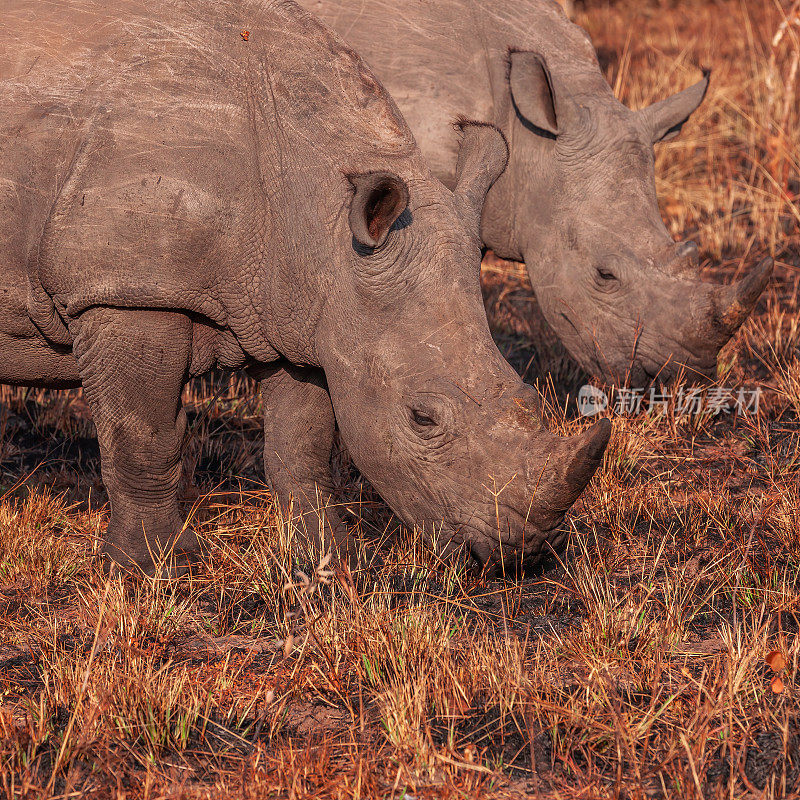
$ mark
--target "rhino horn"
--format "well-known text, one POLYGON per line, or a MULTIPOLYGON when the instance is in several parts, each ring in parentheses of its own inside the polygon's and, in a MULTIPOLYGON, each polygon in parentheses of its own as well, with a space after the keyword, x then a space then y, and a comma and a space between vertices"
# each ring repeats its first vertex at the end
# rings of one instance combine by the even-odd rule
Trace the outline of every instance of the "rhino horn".
POLYGON ((751 272, 739 281, 729 286, 717 288, 719 316, 718 321, 720 329, 728 337, 732 336, 743 323, 754 307, 758 299, 768 284, 773 271, 773 259, 768 257, 763 259, 751 272))
POLYGON ((612 426, 609 418, 603 418, 596 422, 591 428, 567 441, 567 449, 572 454, 571 461, 566 471, 566 495, 567 507, 571 506, 584 490, 601 463, 611 435, 612 426))
POLYGON ((691 315, 695 321, 691 336, 696 342, 704 347, 711 347, 717 350, 728 341, 743 323, 751 312, 770 279, 773 269, 773 260, 768 257, 760 261, 758 265, 739 281, 727 286, 702 287, 707 291, 696 294, 695 313, 691 315))

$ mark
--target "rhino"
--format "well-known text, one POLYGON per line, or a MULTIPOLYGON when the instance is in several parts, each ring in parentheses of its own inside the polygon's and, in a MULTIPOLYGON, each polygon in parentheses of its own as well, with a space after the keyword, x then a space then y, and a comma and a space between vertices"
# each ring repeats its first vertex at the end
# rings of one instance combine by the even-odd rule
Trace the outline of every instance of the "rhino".
MULTIPOLYGON (((464 547, 484 566, 541 554, 564 540, 558 526, 601 462, 611 432, 608 419, 573 437, 555 436, 546 426, 537 394, 506 364, 491 338, 480 295, 480 215, 487 190, 507 164, 505 138, 492 124, 465 123, 451 135, 459 141, 457 175, 451 190, 434 177, 395 103, 360 57, 338 37, 291 1, 225 0, 199 4, 185 0, 69 0, 44 6, 32 0, 5 0, 0 51, 0 382, 57 388, 82 386, 96 426, 111 514, 101 551, 110 567, 155 572, 169 553, 175 570, 186 569, 198 547, 195 535, 182 521, 177 497, 186 420, 180 393, 189 379, 214 369, 248 370, 264 379, 266 474, 282 505, 309 514, 331 502, 330 446, 337 427, 356 465, 403 521, 421 527, 441 549, 464 547)), ((346 531, 334 510, 326 525, 311 531, 317 547, 348 553, 346 531)))
POLYGON ((654 183, 654 145, 676 136, 707 93, 709 73, 696 84, 649 107, 633 112, 618 101, 604 78, 587 33, 570 21, 554 0, 396 0, 391 6, 354 0, 301 0, 302 4, 340 33, 368 62, 400 107, 435 175, 452 187, 456 172, 456 145, 449 132, 452 121, 459 117, 492 121, 505 133, 511 149, 508 168, 490 190, 483 212, 481 234, 483 244, 504 259, 524 261, 543 316, 574 358, 589 372, 612 384, 642 385, 657 377, 665 383, 682 371, 690 378, 715 377, 718 352, 747 317, 770 278, 773 262, 766 258, 737 283, 727 286, 707 284, 700 279, 698 247, 691 241, 673 242, 660 217, 654 183))

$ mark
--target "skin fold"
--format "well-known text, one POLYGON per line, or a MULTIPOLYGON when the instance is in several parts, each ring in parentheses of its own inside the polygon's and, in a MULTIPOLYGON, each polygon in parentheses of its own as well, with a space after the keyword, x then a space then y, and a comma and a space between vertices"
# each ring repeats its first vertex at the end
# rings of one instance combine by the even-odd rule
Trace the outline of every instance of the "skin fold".
POLYGON ((480 220, 485 194, 507 164, 507 141, 493 125, 466 122, 450 132, 459 154, 450 189, 433 176, 398 108, 358 55, 294 3, 228 0, 212 3, 72 0, 43 4, 29 0, 5 0, 0 43, 0 381, 59 388, 82 385, 96 424, 112 514, 102 551, 112 562, 153 572, 163 553, 171 553, 179 567, 198 549, 193 533, 183 526, 176 498, 186 420, 179 398, 186 381, 213 368, 247 369, 263 378, 266 472, 279 501, 305 524, 316 547, 348 553, 349 542, 334 510, 317 523, 314 508, 331 502, 330 449, 335 424, 356 465, 405 523, 420 525, 442 550, 465 546, 485 565, 544 553, 563 538, 558 525, 601 461, 611 430, 607 419, 569 440, 547 431, 537 397, 501 357, 489 334, 479 288, 480 220))
POLYGON ((700 281, 696 244, 672 241, 660 217, 655 190, 653 146, 676 135, 707 92, 708 75, 695 85, 645 109, 632 112, 616 100, 598 65, 596 54, 585 32, 570 22, 554 0, 392 0, 301 0, 302 4, 343 36, 367 61, 399 105, 435 175, 451 186, 455 175, 456 145, 449 134, 452 121, 461 116, 493 122, 505 133, 510 146, 509 167, 489 191, 481 225, 482 242, 503 258, 524 261, 543 314, 570 352, 587 371, 611 383, 641 386, 656 376, 665 381, 682 371, 690 378, 715 377, 718 352, 746 318, 770 278, 773 262, 765 259, 739 283, 725 288, 700 281))

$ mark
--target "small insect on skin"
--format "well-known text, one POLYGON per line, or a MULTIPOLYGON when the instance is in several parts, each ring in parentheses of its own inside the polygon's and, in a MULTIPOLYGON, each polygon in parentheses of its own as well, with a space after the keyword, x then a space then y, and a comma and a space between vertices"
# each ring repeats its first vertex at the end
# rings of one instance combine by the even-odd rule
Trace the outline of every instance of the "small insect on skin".
POLYGON ((248 41, 249 40, 249 36, 250 34, 248 30, 242 30, 240 34, 241 36, 244 41, 248 41))

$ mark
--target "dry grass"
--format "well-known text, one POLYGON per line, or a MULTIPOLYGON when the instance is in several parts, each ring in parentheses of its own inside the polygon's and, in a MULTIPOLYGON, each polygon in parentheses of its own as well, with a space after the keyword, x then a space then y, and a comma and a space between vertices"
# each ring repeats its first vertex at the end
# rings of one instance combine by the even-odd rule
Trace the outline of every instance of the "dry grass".
MULTIPOLYGON (((796 682, 800 649, 800 338, 797 271, 800 266, 800 127, 796 69, 800 27, 788 29, 773 46, 783 18, 778 2, 576 3, 576 18, 590 30, 618 96, 637 107, 693 80, 698 63, 715 67, 711 95, 681 138, 658 151, 659 189, 672 232, 698 240, 710 274, 729 281, 747 259, 771 251, 778 260, 777 277, 754 316, 723 354, 723 383, 764 389, 759 414, 683 417, 670 407, 661 414, 614 418, 615 436, 602 469, 568 521, 574 535, 569 550, 519 581, 486 581, 458 563, 439 564, 415 534, 393 527, 389 514, 339 454, 336 464, 343 496, 365 500, 362 526, 370 566, 352 580, 309 563, 260 484, 258 404, 250 382, 235 376, 219 397, 214 380, 199 381, 187 391, 191 422, 185 502, 205 544, 204 565, 190 580, 129 582, 104 577, 91 557, 108 515, 91 423, 80 394, 0 389, 0 797, 477 798, 539 796, 545 798, 784 798, 800 792, 800 706, 796 682), (764 660, 775 649, 787 662, 778 675, 764 660)), ((571 397, 584 378, 540 322, 522 269, 502 263, 483 273, 488 307, 497 338, 515 365, 542 388, 555 426, 566 432, 581 427, 571 397)))

